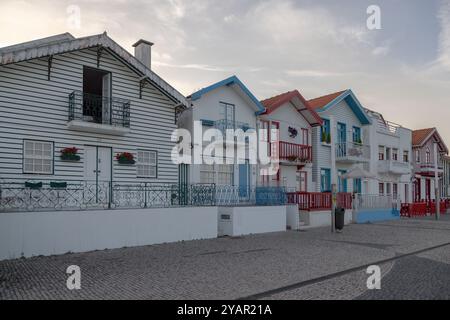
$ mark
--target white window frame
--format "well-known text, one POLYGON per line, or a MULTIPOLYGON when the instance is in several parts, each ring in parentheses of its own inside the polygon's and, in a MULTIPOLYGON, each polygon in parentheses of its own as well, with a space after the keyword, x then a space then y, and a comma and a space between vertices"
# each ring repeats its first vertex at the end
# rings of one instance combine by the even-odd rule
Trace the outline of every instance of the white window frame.
POLYGON ((200 183, 213 183, 217 185, 234 185, 234 177, 235 169, 233 164, 200 164, 200 183), (223 177, 227 177, 226 179, 223 177))
POLYGON ((24 174, 39 174, 54 175, 54 142, 50 141, 43 141, 27 139, 23 139, 23 163, 22 165, 24 174), (41 155, 37 155, 35 152, 39 150, 35 148, 38 144, 42 144, 42 150, 40 151, 41 155), (42 161, 41 168, 42 166, 42 170, 35 170, 37 160, 38 161, 42 161), (43 170, 44 166, 44 161, 49 161, 49 166, 50 170, 46 171, 43 170), (44 154, 44 145, 49 145, 50 147, 48 156, 44 154), (27 151, 31 148, 27 148, 30 144, 32 147, 32 154, 28 154, 27 151), (28 162, 29 160, 33 169, 27 170, 28 162))
POLYGON ((146 150, 138 149, 137 152, 136 170, 136 174, 138 178, 158 178, 158 152, 154 150, 146 150), (141 157, 146 158, 144 154, 148 154, 148 160, 141 157), (154 167, 154 173, 152 176, 151 171, 154 167), (152 158, 155 160, 152 162, 152 158))

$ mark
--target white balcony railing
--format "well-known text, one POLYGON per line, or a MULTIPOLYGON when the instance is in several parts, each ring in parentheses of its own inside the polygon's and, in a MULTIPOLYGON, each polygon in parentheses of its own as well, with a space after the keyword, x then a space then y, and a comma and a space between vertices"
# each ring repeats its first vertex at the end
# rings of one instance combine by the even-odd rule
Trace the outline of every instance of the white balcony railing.
POLYGON ((361 162, 365 162, 370 160, 370 148, 368 145, 364 145, 359 143, 351 142, 337 142, 336 145, 336 161, 361 162))
POLYGON ((407 162, 403 162, 392 160, 381 160, 383 161, 378 161, 378 171, 382 173, 383 173, 406 174, 410 172, 411 170, 410 164, 407 162))

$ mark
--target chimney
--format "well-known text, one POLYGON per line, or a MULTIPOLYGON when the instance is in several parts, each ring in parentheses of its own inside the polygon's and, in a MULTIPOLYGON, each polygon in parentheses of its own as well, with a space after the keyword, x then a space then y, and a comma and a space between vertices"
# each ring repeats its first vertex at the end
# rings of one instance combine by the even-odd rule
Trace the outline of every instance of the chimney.
POLYGON ((153 44, 153 43, 142 39, 138 41, 132 46, 136 49, 135 50, 134 56, 148 68, 151 69, 151 48, 153 44))

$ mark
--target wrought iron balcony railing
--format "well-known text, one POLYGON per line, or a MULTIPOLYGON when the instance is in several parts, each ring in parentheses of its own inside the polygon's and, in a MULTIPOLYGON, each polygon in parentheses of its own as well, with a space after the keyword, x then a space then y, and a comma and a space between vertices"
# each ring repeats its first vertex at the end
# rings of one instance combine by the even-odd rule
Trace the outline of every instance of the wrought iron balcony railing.
POLYGON ((76 120, 87 122, 91 122, 99 124, 105 124, 113 126, 129 128, 130 126, 130 101, 128 100, 112 97, 104 97, 78 91, 74 91, 69 96, 69 121, 76 120))
POLYGON ((251 129, 248 123, 223 119, 220 120, 214 121, 214 128, 218 129, 224 133, 222 134, 225 134, 227 129, 234 129, 232 130, 242 129, 244 132, 250 129, 251 129))

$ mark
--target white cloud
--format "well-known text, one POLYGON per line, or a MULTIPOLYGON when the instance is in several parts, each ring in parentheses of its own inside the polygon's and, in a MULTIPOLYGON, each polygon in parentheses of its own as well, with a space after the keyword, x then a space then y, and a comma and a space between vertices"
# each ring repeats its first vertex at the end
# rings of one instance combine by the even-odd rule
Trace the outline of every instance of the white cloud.
POLYGON ((446 69, 450 70, 450 1, 446 0, 441 0, 440 6, 438 14, 438 18, 440 23, 441 30, 439 36, 439 44, 438 53, 439 55, 438 60, 446 69))

